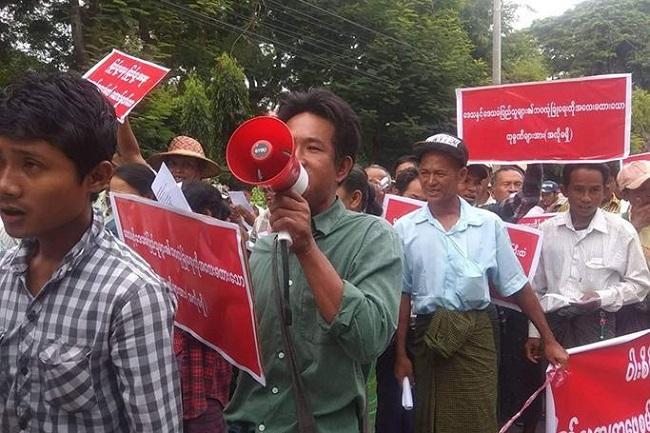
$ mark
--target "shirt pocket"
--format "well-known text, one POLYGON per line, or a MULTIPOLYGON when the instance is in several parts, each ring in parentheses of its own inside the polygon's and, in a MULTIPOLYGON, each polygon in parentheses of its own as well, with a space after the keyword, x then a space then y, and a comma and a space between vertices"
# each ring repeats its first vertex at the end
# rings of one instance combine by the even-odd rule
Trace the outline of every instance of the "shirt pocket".
POLYGON ((603 258, 591 258, 585 262, 586 274, 585 272, 583 286, 589 290, 600 290, 605 288, 607 281, 612 274, 613 270, 610 266, 606 265, 603 258))
POLYGON ((461 270, 460 275, 462 279, 462 285, 463 291, 460 295, 462 300, 472 309, 481 307, 481 304, 488 299, 488 291, 487 286, 486 273, 478 263, 470 259, 466 258, 461 263, 461 270))
POLYGON ((53 342, 44 347, 39 354, 39 364, 41 375, 43 398, 52 406, 64 411, 71 413, 87 411, 96 405, 96 397, 90 370, 90 350, 84 346, 70 345, 59 342, 53 342))

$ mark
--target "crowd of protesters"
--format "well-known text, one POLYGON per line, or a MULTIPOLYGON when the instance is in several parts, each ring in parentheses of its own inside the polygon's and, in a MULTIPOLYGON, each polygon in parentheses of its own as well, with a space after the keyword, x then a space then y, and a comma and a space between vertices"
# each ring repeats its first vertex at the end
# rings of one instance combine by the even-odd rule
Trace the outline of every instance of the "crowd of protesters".
MULTIPOLYGON (((650 161, 637 161, 620 168, 620 162, 516 166, 467 165, 471 155, 465 142, 452 135, 438 132, 414 144, 390 171, 378 164, 359 167, 356 157, 361 144, 361 128, 355 112, 341 97, 321 88, 282 96, 275 115, 287 124, 295 139, 295 155, 310 176, 305 194, 265 191, 266 207, 233 205, 226 187, 208 182, 224 169, 206 156, 200 142, 188 136, 174 137, 166 151, 144 159, 128 122, 119 125, 111 105, 92 84, 66 72, 49 75, 29 75, 3 90, 0 101, 0 432, 261 432, 494 433, 542 382, 546 365, 564 368, 570 361, 566 349, 650 328, 650 161), (250 266, 265 386, 243 372, 237 373, 222 356, 173 324, 177 300, 168 285, 119 239, 105 199, 108 190, 156 200, 151 183, 164 162, 195 213, 240 224, 250 250, 250 266), (544 236, 539 267, 530 282, 515 255, 504 223, 547 213, 557 214, 540 225, 544 236), (278 297, 276 232, 291 234, 289 298, 278 297), (423 206, 391 225, 380 217, 386 193, 422 201, 423 206), (414 387, 416 407, 411 412, 401 407, 404 378, 414 387), (495 306, 489 288, 518 306, 521 312, 495 306), (369 409, 369 378, 376 377, 376 412, 369 409)), ((533 432, 540 421, 542 402, 538 399, 523 415, 523 431, 533 432)), ((250 201, 251 186, 232 181, 230 190, 243 191, 250 201)))

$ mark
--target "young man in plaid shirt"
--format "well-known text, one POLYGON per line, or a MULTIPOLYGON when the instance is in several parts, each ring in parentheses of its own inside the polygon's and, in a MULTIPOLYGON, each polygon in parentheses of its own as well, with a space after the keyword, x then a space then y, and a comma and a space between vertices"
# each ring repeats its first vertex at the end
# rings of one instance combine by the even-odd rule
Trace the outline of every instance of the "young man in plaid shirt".
POLYGON ((9 235, 23 240, 0 259, 0 432, 180 432, 180 392, 172 348, 173 318, 175 307, 172 295, 145 263, 105 230, 101 215, 90 207, 92 198, 108 184, 113 171, 110 161, 116 146, 116 122, 114 110, 91 83, 68 74, 59 73, 47 76, 28 76, 8 88, 0 99, 0 216, 9 235))

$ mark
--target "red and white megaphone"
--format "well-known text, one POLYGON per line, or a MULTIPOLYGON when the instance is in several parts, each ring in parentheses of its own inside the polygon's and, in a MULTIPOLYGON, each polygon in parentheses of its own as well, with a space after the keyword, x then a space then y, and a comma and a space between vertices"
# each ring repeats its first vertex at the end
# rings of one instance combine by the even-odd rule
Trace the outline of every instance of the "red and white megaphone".
MULTIPOLYGON (((287 125, 278 118, 271 116, 260 116, 248 120, 239 126, 229 139, 226 150, 226 162, 233 175, 242 182, 270 189, 277 192, 291 190, 301 195, 306 191, 308 184, 308 174, 296 158, 294 153, 295 147, 293 136, 287 125)), ((282 231, 279 235, 279 240, 287 240, 290 246, 292 241, 288 233, 282 231)))

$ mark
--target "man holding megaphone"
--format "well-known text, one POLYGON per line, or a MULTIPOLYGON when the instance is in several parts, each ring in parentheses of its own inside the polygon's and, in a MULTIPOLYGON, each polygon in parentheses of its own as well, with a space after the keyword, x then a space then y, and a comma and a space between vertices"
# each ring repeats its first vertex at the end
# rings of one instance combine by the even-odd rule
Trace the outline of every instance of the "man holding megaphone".
POLYGON ((308 92, 287 94, 280 103, 276 121, 260 120, 241 126, 228 143, 227 159, 233 174, 241 180, 273 188, 269 195, 270 222, 274 231, 284 233, 263 238, 256 243, 250 262, 263 364, 267 383, 263 387, 247 375, 242 375, 226 413, 230 432, 308 432, 331 433, 361 432, 367 430, 365 388, 369 366, 385 349, 396 328, 401 278, 401 246, 391 227, 378 218, 347 211, 336 195, 337 186, 347 175, 353 165, 360 142, 360 127, 358 118, 346 102, 327 90, 317 89, 308 92), (289 239, 290 253, 280 258, 279 251, 283 242, 277 239, 289 239))

